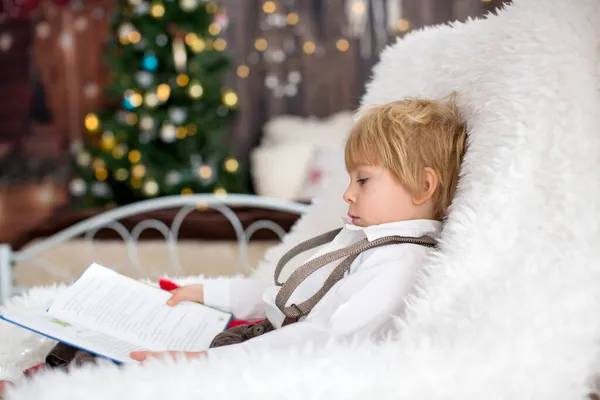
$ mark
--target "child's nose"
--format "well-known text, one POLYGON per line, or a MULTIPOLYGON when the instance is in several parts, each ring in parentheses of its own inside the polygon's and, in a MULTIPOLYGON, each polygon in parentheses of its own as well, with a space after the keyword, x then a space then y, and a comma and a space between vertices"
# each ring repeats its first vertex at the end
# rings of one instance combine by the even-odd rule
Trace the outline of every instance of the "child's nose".
POLYGON ((354 202, 355 201, 354 196, 351 191, 349 187, 344 193, 343 197, 345 202, 349 204, 354 202))

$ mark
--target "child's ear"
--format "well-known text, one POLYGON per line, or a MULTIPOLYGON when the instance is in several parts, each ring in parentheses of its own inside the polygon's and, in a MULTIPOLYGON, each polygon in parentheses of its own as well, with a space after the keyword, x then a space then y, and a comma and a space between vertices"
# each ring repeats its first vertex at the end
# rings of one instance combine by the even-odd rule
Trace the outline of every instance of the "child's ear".
POLYGON ((432 197, 435 192, 437 188, 439 183, 439 179, 437 174, 431 167, 425 167, 423 174, 422 186, 419 195, 413 198, 413 203, 416 205, 420 205, 424 203, 432 197))

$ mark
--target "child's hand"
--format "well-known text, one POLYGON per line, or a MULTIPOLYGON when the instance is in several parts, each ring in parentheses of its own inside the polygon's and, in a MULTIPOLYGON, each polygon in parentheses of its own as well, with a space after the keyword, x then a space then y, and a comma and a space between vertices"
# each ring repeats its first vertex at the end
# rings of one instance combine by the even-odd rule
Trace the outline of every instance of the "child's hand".
POLYGON ((188 285, 174 290, 170 292, 173 296, 167 301, 167 305, 174 306, 181 302, 185 300, 194 302, 203 303, 203 284, 196 284, 194 285, 188 285))
POLYGON ((164 351, 163 352, 141 351, 130 352, 130 357, 135 360, 142 362, 147 360, 150 358, 156 358, 161 359, 165 357, 171 357, 174 359, 176 359, 182 355, 183 355, 188 359, 193 358, 197 358, 202 357, 207 355, 207 351, 193 352, 164 351))

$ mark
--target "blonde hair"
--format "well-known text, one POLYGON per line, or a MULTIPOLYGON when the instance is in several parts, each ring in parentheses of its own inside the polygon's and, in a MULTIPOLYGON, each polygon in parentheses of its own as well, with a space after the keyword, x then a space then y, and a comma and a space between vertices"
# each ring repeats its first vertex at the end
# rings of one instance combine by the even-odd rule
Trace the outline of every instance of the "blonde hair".
POLYGON ((390 170, 399 181, 403 185, 414 194, 418 193, 422 185, 423 173, 425 167, 431 167, 438 175, 439 184, 433 196, 435 204, 435 217, 439 219, 444 217, 456 190, 460 166, 465 149, 466 129, 455 103, 455 92, 441 101, 411 98, 371 107, 365 110, 353 127, 345 147, 345 161, 348 172, 358 164, 363 163, 381 166, 390 170))

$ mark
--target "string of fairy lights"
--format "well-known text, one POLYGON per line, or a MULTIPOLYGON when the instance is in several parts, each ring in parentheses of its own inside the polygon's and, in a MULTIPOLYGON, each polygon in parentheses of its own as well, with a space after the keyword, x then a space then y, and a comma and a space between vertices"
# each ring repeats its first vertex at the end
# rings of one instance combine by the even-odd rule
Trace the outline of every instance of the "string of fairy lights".
POLYGON ((306 3, 296 0, 266 0, 261 2, 261 13, 259 17, 259 33, 253 38, 252 49, 246 57, 245 62, 237 66, 236 71, 238 78, 247 79, 253 74, 265 69, 264 86, 274 98, 297 96, 299 92, 299 85, 303 78, 301 66, 298 60, 301 56, 322 58, 331 51, 342 53, 348 52, 354 44, 358 44, 361 56, 367 58, 372 57, 371 38, 365 33, 369 33, 369 11, 376 3, 384 6, 387 20, 372 28, 384 31, 386 45, 390 35, 392 36, 407 32, 411 25, 403 15, 403 0, 346 0, 344 7, 341 11, 345 13, 339 34, 326 40, 320 40, 304 12, 306 3), (284 68, 269 68, 270 65, 283 64, 284 68))

